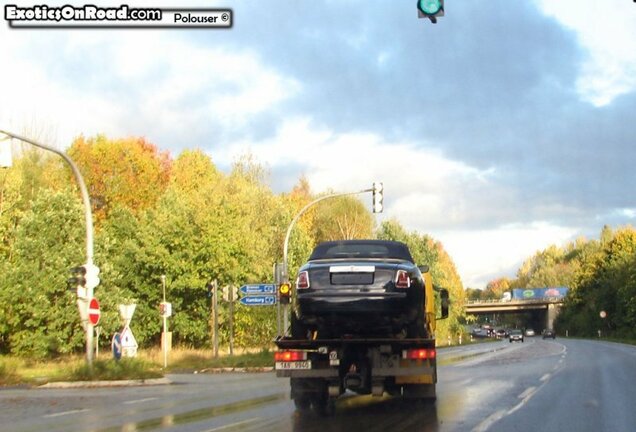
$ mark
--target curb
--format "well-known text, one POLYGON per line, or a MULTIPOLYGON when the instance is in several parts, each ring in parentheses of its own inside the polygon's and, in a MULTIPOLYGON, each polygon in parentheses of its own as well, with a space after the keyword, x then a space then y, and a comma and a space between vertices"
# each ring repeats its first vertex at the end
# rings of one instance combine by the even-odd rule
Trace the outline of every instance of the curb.
POLYGON ((40 389, 54 389, 77 388, 109 387, 118 387, 141 386, 164 385, 172 384, 172 381, 164 377, 164 378, 140 380, 133 380, 93 381, 67 382, 52 382, 36 387, 40 389))
POLYGON ((274 367, 227 367, 223 368, 210 368, 194 371, 193 374, 204 373, 210 373, 214 374, 223 373, 255 373, 270 372, 274 371, 274 367))

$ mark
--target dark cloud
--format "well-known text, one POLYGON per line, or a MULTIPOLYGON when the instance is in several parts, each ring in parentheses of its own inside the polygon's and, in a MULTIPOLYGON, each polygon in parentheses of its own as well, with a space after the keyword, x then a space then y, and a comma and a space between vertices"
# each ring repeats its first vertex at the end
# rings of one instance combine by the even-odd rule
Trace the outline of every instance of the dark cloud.
MULTIPOLYGON (((222 44, 255 53, 264 64, 301 83, 301 92, 278 107, 277 112, 253 116, 250 128, 233 131, 243 137, 263 139, 273 135, 288 112, 311 117, 316 126, 339 132, 372 131, 390 140, 405 140, 441 148, 446 156, 481 169, 495 167, 505 185, 517 190, 517 201, 508 203, 510 208, 479 209, 483 219, 474 223, 522 222, 543 219, 557 223, 582 222, 615 207, 633 207, 630 188, 636 179, 634 141, 636 125, 633 119, 635 96, 623 96, 607 107, 597 108, 581 100, 574 87, 584 56, 573 34, 539 12, 533 2, 492 1, 488 2, 447 2, 445 15, 436 25, 416 18, 415 4, 400 2, 269 2, 265 8, 246 1, 233 4, 236 26, 230 31, 196 37, 199 44, 222 44)), ((235 139, 231 131, 224 138, 235 139)))

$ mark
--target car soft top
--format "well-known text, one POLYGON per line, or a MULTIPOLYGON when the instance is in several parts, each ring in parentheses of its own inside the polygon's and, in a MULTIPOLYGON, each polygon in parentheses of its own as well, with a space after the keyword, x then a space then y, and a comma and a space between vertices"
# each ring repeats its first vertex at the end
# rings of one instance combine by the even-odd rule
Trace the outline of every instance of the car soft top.
POLYGON ((308 261, 318 260, 331 259, 394 259, 407 261, 411 263, 414 262, 407 246, 403 243, 395 241, 379 240, 345 240, 341 241, 330 241, 319 244, 313 251, 308 261))

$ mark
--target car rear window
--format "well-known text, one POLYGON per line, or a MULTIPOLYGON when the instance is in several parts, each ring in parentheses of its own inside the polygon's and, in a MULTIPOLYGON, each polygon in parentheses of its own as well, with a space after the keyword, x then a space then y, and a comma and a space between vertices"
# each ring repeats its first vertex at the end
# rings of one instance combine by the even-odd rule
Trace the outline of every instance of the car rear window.
POLYGON ((351 241, 345 241, 327 242, 319 244, 312 253, 309 260, 332 259, 344 258, 353 259, 361 258, 366 259, 370 258, 406 260, 412 263, 413 259, 406 245, 400 242, 371 240, 355 240, 351 241))

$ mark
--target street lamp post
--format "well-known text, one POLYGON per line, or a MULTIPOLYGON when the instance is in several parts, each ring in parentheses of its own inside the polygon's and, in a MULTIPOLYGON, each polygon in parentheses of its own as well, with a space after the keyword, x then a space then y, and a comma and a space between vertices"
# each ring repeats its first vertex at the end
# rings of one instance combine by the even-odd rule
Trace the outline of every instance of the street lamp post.
MULTIPOLYGON (((77 166, 68 155, 61 151, 28 138, 0 129, 0 133, 27 143, 37 147, 57 154, 63 158, 70 167, 79 186, 84 207, 86 231, 86 266, 90 267, 94 266, 93 259, 94 254, 93 229, 93 222, 90 201, 87 189, 85 183, 77 166)), ((84 320, 86 335, 86 357, 88 365, 92 365, 93 355, 93 337, 94 327, 88 319, 84 320)), ((89 284, 86 287, 86 293, 87 299, 82 300, 78 299, 78 303, 83 300, 86 304, 85 307, 88 308, 88 301, 93 297, 95 285, 89 284)))

